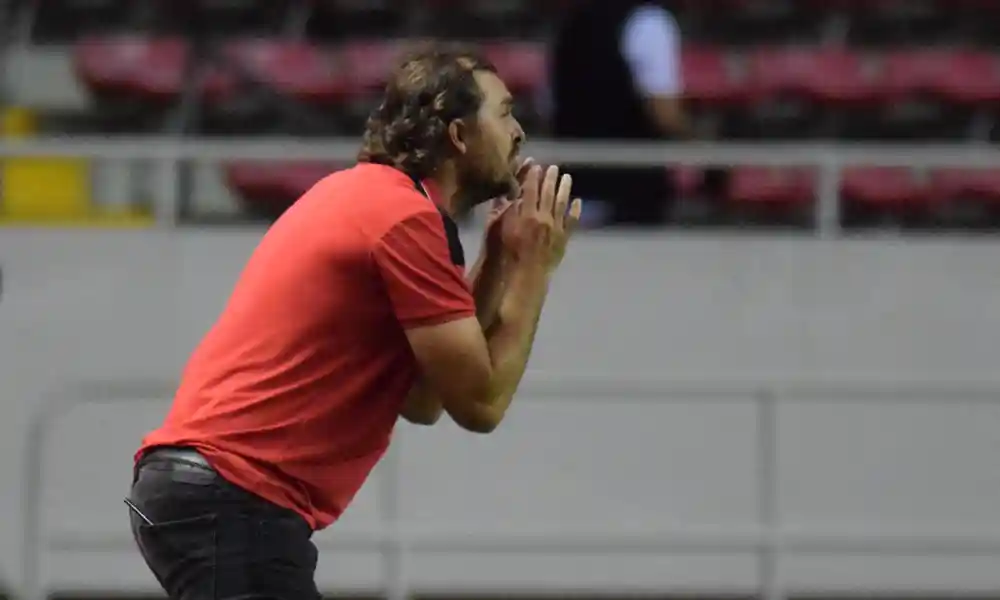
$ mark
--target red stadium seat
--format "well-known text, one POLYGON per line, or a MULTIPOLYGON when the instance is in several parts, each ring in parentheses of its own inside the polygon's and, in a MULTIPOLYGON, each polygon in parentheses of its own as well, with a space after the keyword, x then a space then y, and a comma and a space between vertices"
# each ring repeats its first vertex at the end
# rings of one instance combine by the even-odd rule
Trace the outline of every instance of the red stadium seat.
POLYGON ((752 207, 768 207, 780 209, 800 209, 814 205, 816 193, 816 177, 813 169, 804 168, 739 167, 732 172, 727 197, 728 202, 733 205, 742 205, 752 207))
POLYGON ((980 228, 984 226, 994 228, 1000 226, 1000 169, 936 169, 929 173, 929 194, 938 204, 936 212, 938 220, 945 224, 963 227, 980 228))
POLYGON ((74 66, 77 76, 87 89, 99 97, 162 104, 170 103, 179 97, 183 84, 188 52, 187 45, 179 38, 147 38, 140 36, 124 35, 80 40, 74 51, 74 66))
POLYGON ((484 53, 496 66, 499 73, 513 94, 533 94, 543 88, 547 79, 547 57, 544 44, 525 41, 489 43, 483 46, 484 53))
POLYGON ((688 47, 683 50, 681 64, 685 98, 691 103, 704 106, 724 106, 739 101, 741 97, 741 89, 732 75, 724 51, 718 49, 705 47, 688 47))
POLYGON ((880 69, 882 94, 887 102, 893 103, 916 97, 928 98, 960 105, 973 105, 1000 102, 1000 67, 995 56, 987 52, 922 49, 908 52, 892 52, 884 56, 880 69))
MULTIPOLYGON (((321 105, 332 104, 343 96, 345 89, 344 78, 334 57, 323 49, 303 42, 272 39, 252 39, 232 42, 225 47, 224 54, 255 77, 278 92, 307 103, 321 105)), ((221 65, 208 80, 207 87, 210 95, 226 95, 235 92, 234 82, 238 80, 233 73, 221 65)))
POLYGON ((747 94, 754 101, 763 101, 790 98, 828 105, 848 105, 870 101, 873 97, 874 86, 862 56, 843 48, 799 47, 783 48, 765 48, 752 53, 747 60, 747 94))
POLYGON ((346 90, 351 97, 364 97, 380 92, 384 88, 393 69, 406 51, 415 42, 406 40, 392 40, 388 41, 373 40, 348 42, 339 49, 340 60, 345 73, 349 74, 345 80, 346 90))
POLYGON ((842 179, 841 196, 846 205, 854 205, 868 208, 893 210, 926 206, 930 198, 928 194, 927 186, 917 177, 913 170, 907 168, 885 167, 858 167, 844 170, 842 179))
POLYGON ((696 196, 699 192, 703 182, 704 174, 701 168, 686 166, 682 166, 668 172, 673 181, 679 196, 683 198, 690 198, 696 196))
POLYGON ((1000 206, 1000 170, 964 169, 937 169, 930 172, 930 193, 944 202, 949 202, 970 200, 993 204, 1000 206))

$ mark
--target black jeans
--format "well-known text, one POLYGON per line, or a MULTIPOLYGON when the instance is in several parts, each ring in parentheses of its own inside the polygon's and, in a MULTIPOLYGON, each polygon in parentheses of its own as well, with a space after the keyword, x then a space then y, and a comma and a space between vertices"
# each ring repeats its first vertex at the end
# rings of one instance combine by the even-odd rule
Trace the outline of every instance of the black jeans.
POLYGON ((132 532, 145 561, 172 600, 316 600, 320 598, 314 579, 318 551, 311 540, 312 531, 306 522, 296 513, 272 504, 226 481, 206 464, 203 458, 189 450, 164 449, 151 451, 137 463, 130 499, 135 509, 130 509, 132 532))

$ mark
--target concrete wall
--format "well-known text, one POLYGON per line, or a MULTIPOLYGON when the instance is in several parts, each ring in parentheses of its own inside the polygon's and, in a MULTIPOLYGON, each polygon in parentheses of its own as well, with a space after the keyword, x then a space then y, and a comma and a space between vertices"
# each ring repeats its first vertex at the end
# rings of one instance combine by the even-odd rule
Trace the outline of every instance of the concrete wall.
MULTIPOLYGON (((758 380, 976 385, 1000 385, 996 367, 1000 346, 1000 268, 995 242, 844 241, 666 236, 622 238, 596 234, 580 238, 554 286, 536 346, 529 382, 508 423, 493 436, 475 437, 450 426, 402 430, 400 511, 405 524, 461 534, 500 530, 571 534, 667 529, 749 530, 758 525, 756 444, 757 424, 751 398, 631 397, 609 391, 531 393, 547 381, 605 374, 626 381, 649 377, 739 388, 758 380)), ((48 449, 44 511, 51 532, 126 541, 100 551, 52 556, 52 582, 65 588, 153 587, 127 542, 123 496, 128 486, 130 456, 140 436, 161 417, 164 404, 138 402, 138 395, 165 398, 187 354, 216 315, 260 231, 106 232, 0 230, 0 257, 5 289, 0 304, 0 369, 4 407, 0 430, 0 515, 0 577, 13 582, 20 571, 18 497, 27 417, 46 394, 74 388, 80 380, 145 380, 134 403, 78 409, 57 425, 48 449)), ((779 405, 779 501, 784 521, 794 529, 834 532, 995 531, 1000 520, 1000 404, 970 404, 948 394, 920 404, 871 403, 833 390, 825 397, 779 405)), ((743 590, 756 583, 756 564, 751 555, 739 552, 628 556, 594 552, 509 553, 439 552, 417 555, 410 565, 413 581, 424 590, 634 586, 667 590, 743 590)), ((934 556, 838 555, 795 554, 781 564, 786 581, 798 589, 994 590, 1000 583, 995 556, 934 556)), ((377 486, 368 486, 342 523, 316 537, 321 547, 320 581, 326 587, 363 589, 378 584, 378 555, 338 545, 338 533, 368 528, 378 518, 377 486)))
POLYGON ((85 109, 89 103, 85 89, 79 83, 73 70, 71 48, 67 46, 10 47, 4 74, 5 89, 10 94, 10 103, 51 110, 64 111, 75 111, 85 109))

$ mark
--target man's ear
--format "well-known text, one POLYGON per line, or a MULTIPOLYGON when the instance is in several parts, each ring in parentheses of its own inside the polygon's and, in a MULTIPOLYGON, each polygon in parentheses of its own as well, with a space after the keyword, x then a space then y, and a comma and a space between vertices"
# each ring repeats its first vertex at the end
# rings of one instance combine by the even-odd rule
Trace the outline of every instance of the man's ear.
POLYGON ((468 139, 467 141, 468 129, 466 123, 460 119, 454 119, 448 125, 448 135, 451 143, 459 154, 465 154, 467 150, 468 139))

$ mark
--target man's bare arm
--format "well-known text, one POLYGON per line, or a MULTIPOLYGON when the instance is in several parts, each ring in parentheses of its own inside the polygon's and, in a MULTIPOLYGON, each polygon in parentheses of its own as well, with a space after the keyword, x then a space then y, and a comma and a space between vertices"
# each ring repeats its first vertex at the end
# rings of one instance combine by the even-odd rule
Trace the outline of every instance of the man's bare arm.
MULTIPOLYGON (((550 274, 548 270, 533 264, 527 264, 511 273, 510 293, 504 295, 497 319, 486 340, 493 368, 488 403, 478 411, 474 411, 468 429, 487 432, 491 431, 502 421, 526 370, 549 288, 550 274)), ((458 421, 457 410, 449 414, 458 421)))
POLYGON ((528 179, 525 195, 521 204, 514 244, 516 257, 498 314, 498 320, 485 336, 477 319, 472 317, 406 331, 428 387, 441 397, 444 408, 456 423, 467 430, 486 433, 495 429, 502 420, 525 371, 549 285, 550 275, 561 261, 570 232, 579 220, 581 206, 577 200, 566 214, 571 182, 567 175, 560 180, 558 169, 551 167, 539 192, 538 187, 539 171, 535 169, 528 179))
MULTIPOLYGON (((504 289, 504 267, 507 261, 500 252, 493 253, 487 252, 484 250, 468 273, 467 279, 472 290, 476 306, 476 316, 484 335, 497 322, 504 289)), ((435 425, 444 411, 442 400, 426 385, 421 375, 406 398, 401 415, 405 420, 418 425, 435 425)))
POLYGON ((499 252, 494 253, 483 251, 470 271, 468 277, 476 307, 476 315, 484 332, 489 329, 496 319, 503 295, 504 285, 505 256, 499 252))
POLYGON ((650 96, 645 98, 645 104, 646 110, 658 129, 661 135, 683 140, 693 139, 695 135, 693 127, 684 108, 682 98, 673 96, 650 96))
POLYGON ((488 339, 483 333, 477 319, 467 319, 407 332, 420 358, 423 376, 408 397, 404 418, 420 424, 433 424, 446 409, 454 421, 467 430, 483 433, 492 432, 503 418, 526 369, 548 287, 548 272, 544 267, 526 265, 512 273, 508 292, 504 296, 497 319, 490 329, 488 339), (451 369, 454 361, 450 355, 456 341, 463 339, 470 344, 471 353, 462 358, 463 362, 470 356, 484 356, 487 360, 469 364, 460 371, 451 369), (446 386, 436 386, 442 391, 436 394, 427 381, 448 381, 446 386))

